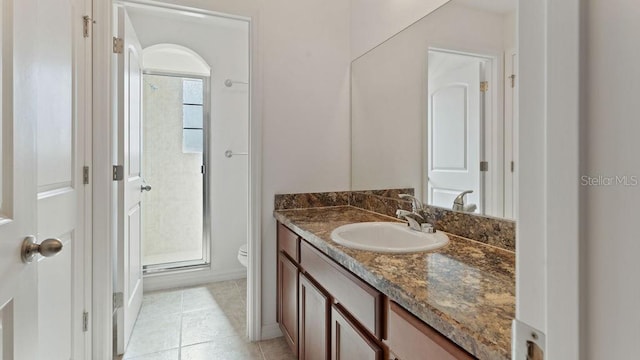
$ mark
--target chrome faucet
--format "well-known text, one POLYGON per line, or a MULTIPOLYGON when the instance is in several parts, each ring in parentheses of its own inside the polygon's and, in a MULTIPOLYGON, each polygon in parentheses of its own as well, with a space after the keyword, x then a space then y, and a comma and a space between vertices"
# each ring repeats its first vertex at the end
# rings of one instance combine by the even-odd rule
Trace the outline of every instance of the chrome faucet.
POLYGON ((474 204, 465 205, 464 198, 465 194, 473 193, 473 190, 468 190, 459 194, 455 199, 453 203, 452 210, 456 211, 469 212, 473 212, 476 210, 477 206, 474 204))
POLYGON ((429 233, 435 233, 435 229, 432 224, 428 223, 426 220, 425 208, 423 203, 419 199, 412 195, 406 194, 399 194, 399 197, 403 199, 408 199, 412 201, 412 211, 402 210, 404 209, 398 209, 396 212, 396 216, 401 219, 405 219, 408 223, 408 225, 412 230, 429 233))

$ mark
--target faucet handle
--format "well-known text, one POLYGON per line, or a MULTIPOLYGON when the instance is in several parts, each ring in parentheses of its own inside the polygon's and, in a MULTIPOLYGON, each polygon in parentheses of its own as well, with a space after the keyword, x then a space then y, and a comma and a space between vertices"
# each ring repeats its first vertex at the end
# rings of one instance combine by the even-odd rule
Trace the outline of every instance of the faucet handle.
POLYGON ((396 216, 401 219, 405 219, 411 217, 415 217, 421 220, 425 220, 423 216, 421 214, 401 209, 398 209, 396 212, 396 216))

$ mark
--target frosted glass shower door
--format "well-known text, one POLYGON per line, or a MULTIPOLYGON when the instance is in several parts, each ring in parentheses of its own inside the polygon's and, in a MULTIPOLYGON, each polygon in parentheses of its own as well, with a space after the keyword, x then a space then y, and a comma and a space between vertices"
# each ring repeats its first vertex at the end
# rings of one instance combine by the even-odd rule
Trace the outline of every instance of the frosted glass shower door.
POLYGON ((145 207, 143 211, 143 263, 146 272, 169 270, 185 267, 203 265, 208 263, 207 243, 204 228, 205 198, 204 177, 206 146, 205 129, 207 124, 206 117, 206 107, 204 103, 206 83, 204 79, 188 78, 175 76, 144 74, 144 149, 143 164, 148 185, 152 187, 151 191, 145 193, 145 207))

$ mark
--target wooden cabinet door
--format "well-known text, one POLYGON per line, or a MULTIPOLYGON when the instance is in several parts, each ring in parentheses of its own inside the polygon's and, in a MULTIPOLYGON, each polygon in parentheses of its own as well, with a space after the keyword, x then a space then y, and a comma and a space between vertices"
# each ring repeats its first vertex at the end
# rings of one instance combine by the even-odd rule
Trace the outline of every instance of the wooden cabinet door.
POLYGON ((277 283, 278 301, 278 321, 284 337, 294 354, 298 354, 298 267, 285 255, 281 253, 278 256, 278 279, 277 283))
POLYGON ((329 356, 330 302, 329 298, 308 279, 302 272, 299 277, 299 360, 330 360, 329 356))
POLYGON ((339 305, 332 305, 331 312, 331 351, 333 360, 383 360, 383 351, 367 334, 360 330, 358 326, 347 317, 339 307, 339 305))
POLYGON ((414 359, 460 360, 471 360, 475 358, 434 329, 427 325, 394 302, 389 301, 389 306, 387 314, 387 337, 386 344, 391 352, 394 352, 398 358, 407 360, 414 359))

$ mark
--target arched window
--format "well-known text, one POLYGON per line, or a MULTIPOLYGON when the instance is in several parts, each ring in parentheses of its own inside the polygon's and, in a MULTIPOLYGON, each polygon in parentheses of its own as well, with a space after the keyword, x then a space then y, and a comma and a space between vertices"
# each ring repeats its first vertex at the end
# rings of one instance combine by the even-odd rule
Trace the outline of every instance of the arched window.
POLYGON ((173 44, 157 44, 143 49, 143 67, 146 72, 154 72, 188 76, 209 77, 211 73, 211 68, 203 58, 194 51, 184 46, 173 44))

